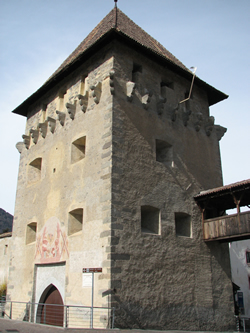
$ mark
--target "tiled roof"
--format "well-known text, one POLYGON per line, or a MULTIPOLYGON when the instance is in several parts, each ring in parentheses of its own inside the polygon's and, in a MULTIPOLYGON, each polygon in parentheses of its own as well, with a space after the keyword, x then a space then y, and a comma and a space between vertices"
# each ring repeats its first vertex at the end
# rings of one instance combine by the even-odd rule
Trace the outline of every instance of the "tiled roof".
POLYGON ((12 236, 12 232, 8 232, 0 234, 0 238, 12 237, 10 236, 12 236))
POLYGON ((213 194, 221 193, 230 191, 231 190, 236 190, 239 188, 241 189, 245 187, 250 187, 250 179, 248 179, 246 180, 240 181, 238 182, 223 186, 207 190, 200 192, 197 196, 196 194, 195 198, 200 198, 212 195, 213 194))
POLYGON ((220 211, 236 208, 235 197, 239 202, 239 207, 250 206, 250 179, 246 180, 240 181, 235 183, 200 192, 199 194, 194 197, 195 200, 199 207, 203 209, 208 207, 212 208, 217 209, 218 213, 220 211))
MULTIPOLYGON (((52 88, 71 72, 79 66, 85 57, 89 56, 88 52, 95 52, 102 42, 106 42, 106 38, 112 38, 117 35, 135 46, 141 47, 141 50, 147 51, 150 56, 154 55, 166 62, 178 73, 189 80, 192 80, 192 72, 187 68, 158 42, 137 25, 122 12, 122 11, 115 7, 91 32, 70 55, 52 75, 41 87, 13 111, 15 113, 26 116, 30 105, 35 102, 52 88)), ((228 97, 228 96, 196 77, 195 79, 195 83, 207 92, 209 105, 212 105, 228 97)))
POLYGON ((50 78, 51 79, 58 73, 66 67, 68 66, 97 41, 109 31, 114 30, 125 35, 135 41, 141 45, 162 56, 166 58, 175 64, 179 66, 185 70, 188 70, 183 64, 168 51, 157 41, 153 38, 141 28, 137 25, 119 9, 115 7, 91 32, 80 44, 73 52, 62 64, 55 72, 50 78))

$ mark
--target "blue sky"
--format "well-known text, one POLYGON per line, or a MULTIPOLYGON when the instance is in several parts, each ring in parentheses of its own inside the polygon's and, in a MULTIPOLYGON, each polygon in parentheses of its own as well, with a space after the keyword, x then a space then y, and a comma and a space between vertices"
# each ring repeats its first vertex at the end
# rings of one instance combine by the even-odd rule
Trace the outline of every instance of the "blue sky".
MULTIPOLYGON (((157 0, 118 0, 118 7, 137 24, 157 40, 188 67, 194 66, 198 68, 196 74, 203 80, 229 95, 228 99, 210 108, 211 115, 215 117, 216 123, 228 128, 227 132, 220 142, 224 182, 226 184, 250 178, 249 170, 250 160, 249 148, 250 138, 250 109, 249 105, 250 79, 249 61, 250 57, 250 0, 157 0)), ((12 214, 14 213, 15 196, 19 158, 19 154, 15 147, 25 130, 25 118, 11 113, 13 109, 39 88, 88 34, 114 6, 114 0, 0 0, 0 113, 1 117, 0 128, 0 207, 12 214)))

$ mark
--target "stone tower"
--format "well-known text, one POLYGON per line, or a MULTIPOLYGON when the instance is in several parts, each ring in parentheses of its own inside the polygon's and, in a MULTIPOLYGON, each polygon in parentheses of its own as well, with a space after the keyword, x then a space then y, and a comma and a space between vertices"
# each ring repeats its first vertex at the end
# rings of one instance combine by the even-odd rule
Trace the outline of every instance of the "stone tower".
POLYGON ((200 212, 193 199, 199 191, 222 185, 222 177, 219 142, 225 131, 223 127, 214 124, 214 119, 209 112, 209 106, 221 101, 227 96, 196 77, 190 99, 189 94, 193 73, 155 40, 115 7, 97 26, 46 82, 46 83, 12 112, 28 117, 23 142, 16 145, 20 153, 20 163, 13 232, 13 244, 8 289, 8 296, 11 301, 43 302, 51 285, 57 289, 64 304, 81 305, 91 305, 91 291, 83 282, 83 268, 100 267, 103 271, 95 274, 94 306, 116 306, 115 327, 128 328, 180 329, 191 330, 226 330, 233 327, 233 303, 228 246, 220 243, 206 244, 203 240, 200 212))

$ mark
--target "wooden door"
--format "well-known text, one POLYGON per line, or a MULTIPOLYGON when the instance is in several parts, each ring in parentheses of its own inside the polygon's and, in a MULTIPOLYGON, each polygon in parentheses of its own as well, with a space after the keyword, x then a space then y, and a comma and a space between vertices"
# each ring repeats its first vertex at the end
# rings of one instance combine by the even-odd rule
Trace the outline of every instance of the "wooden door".
POLYGON ((58 290, 55 286, 52 286, 47 293, 46 298, 45 296, 44 304, 42 308, 41 319, 41 323, 49 325, 59 326, 63 326, 63 320, 64 312, 63 301, 61 296, 58 290))

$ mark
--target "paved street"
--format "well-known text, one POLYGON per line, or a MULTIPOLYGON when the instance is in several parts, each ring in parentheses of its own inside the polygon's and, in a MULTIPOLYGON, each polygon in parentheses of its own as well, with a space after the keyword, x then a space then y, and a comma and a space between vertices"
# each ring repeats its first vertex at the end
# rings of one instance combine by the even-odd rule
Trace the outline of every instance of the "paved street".
MULTIPOLYGON (((0 333, 37 333, 63 333, 67 332, 76 333, 92 333, 97 331, 101 332, 110 333, 114 333, 122 331, 122 333, 164 333, 191 333, 191 331, 163 331, 143 330, 139 330, 135 329, 129 330, 121 330, 117 329, 109 330, 105 330, 101 329, 97 330, 85 329, 69 329, 50 326, 44 325, 33 324, 33 323, 22 322, 6 319, 0 319, 0 333)), ((204 332, 199 332, 197 331, 193 333, 204 333, 204 332)), ((205 333, 209 333, 210 332, 205 332, 205 333)), ((234 332, 229 332, 232 333, 234 332)))

